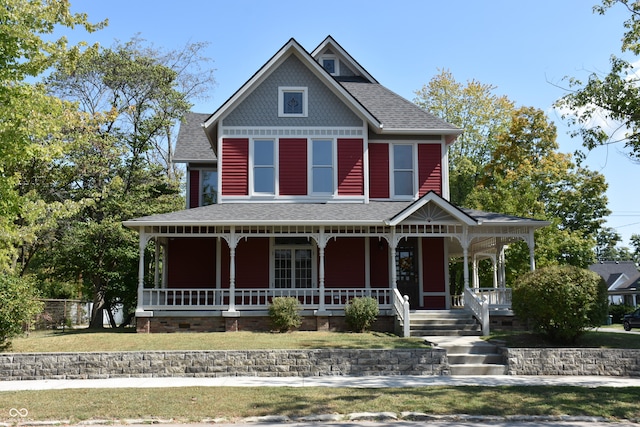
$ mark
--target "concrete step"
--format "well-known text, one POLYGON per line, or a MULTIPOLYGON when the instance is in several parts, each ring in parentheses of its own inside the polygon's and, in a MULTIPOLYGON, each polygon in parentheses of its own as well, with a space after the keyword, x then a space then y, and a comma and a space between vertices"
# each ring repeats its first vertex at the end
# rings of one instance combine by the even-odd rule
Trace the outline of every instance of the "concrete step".
POLYGON ((507 365, 487 364, 465 364, 463 365, 449 365, 449 369, 450 375, 470 375, 474 376, 487 375, 507 375, 507 365))
POLYGON ((430 325, 434 324, 439 325, 448 325, 455 326, 459 325, 476 324, 477 322, 472 318, 463 318, 465 319, 457 318, 433 319, 416 319, 412 317, 410 320, 410 325, 430 325))
POLYGON ((430 329, 426 330, 422 329, 411 329, 410 334, 412 337, 429 336, 472 336, 476 337, 481 335, 481 331, 478 329, 430 329))
POLYGON ((447 353, 448 360, 450 365, 474 365, 493 364, 504 365, 504 357, 499 354, 451 354, 447 353))

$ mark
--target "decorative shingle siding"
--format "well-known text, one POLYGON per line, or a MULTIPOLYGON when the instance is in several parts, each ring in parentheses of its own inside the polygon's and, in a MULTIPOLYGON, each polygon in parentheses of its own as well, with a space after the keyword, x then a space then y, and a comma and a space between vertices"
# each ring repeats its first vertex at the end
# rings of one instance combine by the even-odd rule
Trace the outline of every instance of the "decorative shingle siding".
POLYGON ((279 139, 279 194, 288 196, 303 195, 307 195, 307 139, 279 139))
POLYGON ((389 198, 389 148, 387 144, 370 143, 368 147, 369 157, 369 179, 370 183, 369 188, 369 194, 370 198, 389 198))
POLYGON ((338 139, 338 195, 364 195, 364 190, 363 152, 363 141, 360 139, 338 139))
POLYGON ((248 139, 224 139, 222 143, 223 162, 222 165, 222 195, 248 195, 248 139))
POLYGON ((419 181, 419 195, 422 196, 431 191, 435 191, 438 195, 442 195, 442 181, 441 158, 441 144, 418 144, 418 153, 419 171, 418 175, 419 181))
POLYGON ((194 208, 199 206, 200 202, 200 170, 189 170, 189 208, 194 208))
POLYGON ((313 74, 301 61, 294 56, 290 56, 257 87, 231 112, 222 121, 222 126, 319 126, 342 127, 363 127, 363 120, 357 116, 341 101, 334 95, 332 91, 313 74), (308 117, 278 117, 278 87, 308 87, 308 117))

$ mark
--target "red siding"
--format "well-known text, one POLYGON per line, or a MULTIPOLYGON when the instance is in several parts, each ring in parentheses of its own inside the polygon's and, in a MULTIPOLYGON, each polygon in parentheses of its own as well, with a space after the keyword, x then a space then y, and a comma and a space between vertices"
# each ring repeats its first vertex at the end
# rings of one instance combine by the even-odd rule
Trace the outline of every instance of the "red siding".
POLYGON ((215 253, 216 243, 215 239, 203 238, 178 238, 169 240, 168 255, 168 274, 167 281, 168 288, 212 288, 216 287, 215 276, 216 257, 215 253))
POLYGON ((441 146, 437 144, 418 144, 418 155, 419 171, 418 175, 419 181, 419 195, 422 196, 430 191, 433 191, 440 195, 442 194, 442 182, 441 159, 441 146))
POLYGON ((236 249, 236 288, 269 288, 269 240, 265 238, 253 238, 239 243, 236 249))
POLYGON ((369 159, 369 194, 370 198, 389 198, 389 149, 388 144, 371 143, 368 145, 369 159))
POLYGON ((364 257, 365 247, 363 238, 344 238, 330 241, 325 250, 325 286, 328 288, 360 288, 365 287, 365 261, 364 257))
POLYGON ((338 147, 338 194, 343 195, 364 195, 363 151, 363 140, 359 139, 338 139, 337 143, 338 147))
POLYGON ((372 288, 390 288, 389 262, 389 257, 387 241, 383 239, 379 240, 375 238, 370 238, 370 282, 372 288))
POLYGON ((200 202, 200 170, 190 170, 189 175, 189 208, 194 208, 199 206, 200 202))
POLYGON ((307 139, 279 139, 279 195, 307 195, 307 139))
POLYGON ((248 195, 248 154, 249 146, 248 139, 223 139, 222 146, 222 195, 248 195))

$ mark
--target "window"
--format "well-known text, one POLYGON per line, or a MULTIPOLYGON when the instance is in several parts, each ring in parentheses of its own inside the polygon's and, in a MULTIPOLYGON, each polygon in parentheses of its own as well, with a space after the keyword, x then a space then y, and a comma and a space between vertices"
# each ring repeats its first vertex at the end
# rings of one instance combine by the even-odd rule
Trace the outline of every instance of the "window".
POLYGON ((276 238, 274 250, 274 288, 313 288, 313 283, 314 266, 313 259, 313 249, 307 239, 303 238, 276 238))
POLYGON ((332 56, 323 56, 321 60, 321 63, 324 69, 332 75, 339 75, 339 62, 336 57, 332 56))
POLYGON ((253 144, 253 193, 275 194, 275 169, 274 140, 255 140, 253 144))
POLYGON ((414 180, 413 149, 413 145, 393 145, 393 180, 394 196, 414 196, 414 180))
POLYGON ((312 189, 312 193, 316 193, 333 194, 334 189, 333 156, 333 140, 312 140, 312 162, 311 160, 312 167, 311 175, 312 189))
POLYGON ((213 204, 217 203, 217 184, 218 186, 217 177, 217 171, 209 170, 201 170, 201 201, 200 206, 204 206, 213 204))
POLYGON ((307 87, 279 87, 278 110, 279 108, 278 115, 281 117, 307 117, 308 112, 307 111, 307 87))

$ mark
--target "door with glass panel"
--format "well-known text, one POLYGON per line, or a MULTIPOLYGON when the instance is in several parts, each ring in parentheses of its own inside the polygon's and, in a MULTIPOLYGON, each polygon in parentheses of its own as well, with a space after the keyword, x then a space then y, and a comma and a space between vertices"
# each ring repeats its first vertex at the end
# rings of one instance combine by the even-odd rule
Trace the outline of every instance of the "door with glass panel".
POLYGON ((396 279, 397 287, 400 293, 409 297, 410 308, 415 309, 421 306, 420 300, 419 277, 419 257, 418 252, 417 239, 414 238, 410 239, 403 239, 398 246, 396 250, 396 279))

